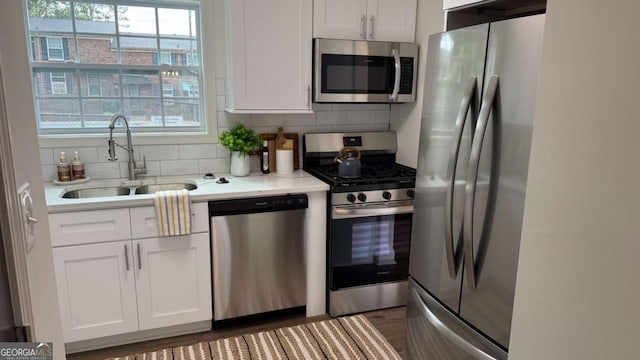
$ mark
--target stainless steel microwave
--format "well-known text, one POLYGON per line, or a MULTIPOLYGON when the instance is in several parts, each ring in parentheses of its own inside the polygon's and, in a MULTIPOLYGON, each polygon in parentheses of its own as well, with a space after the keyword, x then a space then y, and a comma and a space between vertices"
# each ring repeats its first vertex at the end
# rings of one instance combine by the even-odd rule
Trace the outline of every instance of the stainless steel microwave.
POLYGON ((410 43, 361 41, 325 39, 314 39, 314 102, 379 103, 394 103, 415 102, 416 97, 418 45, 410 43))

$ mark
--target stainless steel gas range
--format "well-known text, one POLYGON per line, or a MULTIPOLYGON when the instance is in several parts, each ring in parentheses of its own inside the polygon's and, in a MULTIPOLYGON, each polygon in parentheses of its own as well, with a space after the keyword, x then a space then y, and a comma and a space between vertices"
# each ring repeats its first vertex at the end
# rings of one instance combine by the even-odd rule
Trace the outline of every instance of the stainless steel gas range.
POLYGON ((327 252, 327 298, 329 315, 336 316, 397 306, 406 305, 409 256, 416 170, 395 162, 397 143, 396 132, 364 132, 360 133, 338 133, 306 134, 304 138, 304 170, 330 184, 330 193, 328 197, 327 252), (355 176, 350 172, 348 177, 341 176, 340 165, 334 160, 345 146, 360 154, 360 172, 355 176))

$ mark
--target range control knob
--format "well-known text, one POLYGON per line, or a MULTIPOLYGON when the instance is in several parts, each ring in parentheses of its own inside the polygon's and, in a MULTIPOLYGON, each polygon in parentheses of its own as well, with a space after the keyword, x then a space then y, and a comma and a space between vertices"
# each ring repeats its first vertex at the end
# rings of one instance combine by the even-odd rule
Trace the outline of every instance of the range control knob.
POLYGON ((406 193, 409 198, 413 199, 415 195, 415 193, 413 189, 410 189, 409 191, 408 189, 406 193))
POLYGON ((346 200, 352 203, 354 203, 356 200, 356 196, 353 194, 348 194, 346 198, 348 199, 346 200))
POLYGON ((359 193, 358 196, 358 200, 362 201, 360 202, 365 202, 367 198, 365 194, 363 193, 359 193))
POLYGON ((392 195, 389 191, 385 191, 382 193, 382 197, 386 200, 390 200, 392 196, 392 195))

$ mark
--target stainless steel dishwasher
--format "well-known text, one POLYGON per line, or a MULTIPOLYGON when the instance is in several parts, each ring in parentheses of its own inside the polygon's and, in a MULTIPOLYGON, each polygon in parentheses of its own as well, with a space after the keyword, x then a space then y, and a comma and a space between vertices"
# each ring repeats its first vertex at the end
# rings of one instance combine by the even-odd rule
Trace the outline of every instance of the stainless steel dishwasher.
POLYGON ((306 303, 306 285, 304 251, 304 222, 308 199, 306 195, 288 195, 282 196, 224 200, 208 202, 211 221, 212 276, 213 286, 213 328, 221 327, 234 322, 255 318, 257 314, 268 315, 272 312, 288 310, 303 310, 306 303))

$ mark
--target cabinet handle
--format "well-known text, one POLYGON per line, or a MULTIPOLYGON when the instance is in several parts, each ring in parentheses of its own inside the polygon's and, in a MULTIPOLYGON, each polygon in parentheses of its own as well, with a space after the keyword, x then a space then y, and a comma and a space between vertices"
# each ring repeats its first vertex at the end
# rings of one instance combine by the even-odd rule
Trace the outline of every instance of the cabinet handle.
POLYGON ((126 272, 130 271, 129 257, 128 254, 128 246, 125 244, 124 246, 125 256, 126 272))
POLYGON ((370 30, 369 38, 372 40, 374 39, 374 32, 375 20, 374 15, 371 15, 370 20, 371 25, 370 30))
POLYGON ((361 33, 360 35, 362 39, 366 39, 366 15, 363 14, 361 17, 361 33))
POLYGON ((137 244, 137 249, 138 265, 138 269, 140 270, 142 269, 141 260, 141 254, 140 243, 137 244))
POLYGON ((312 102, 311 87, 310 85, 307 85, 307 105, 309 110, 311 110, 312 106, 312 102))

